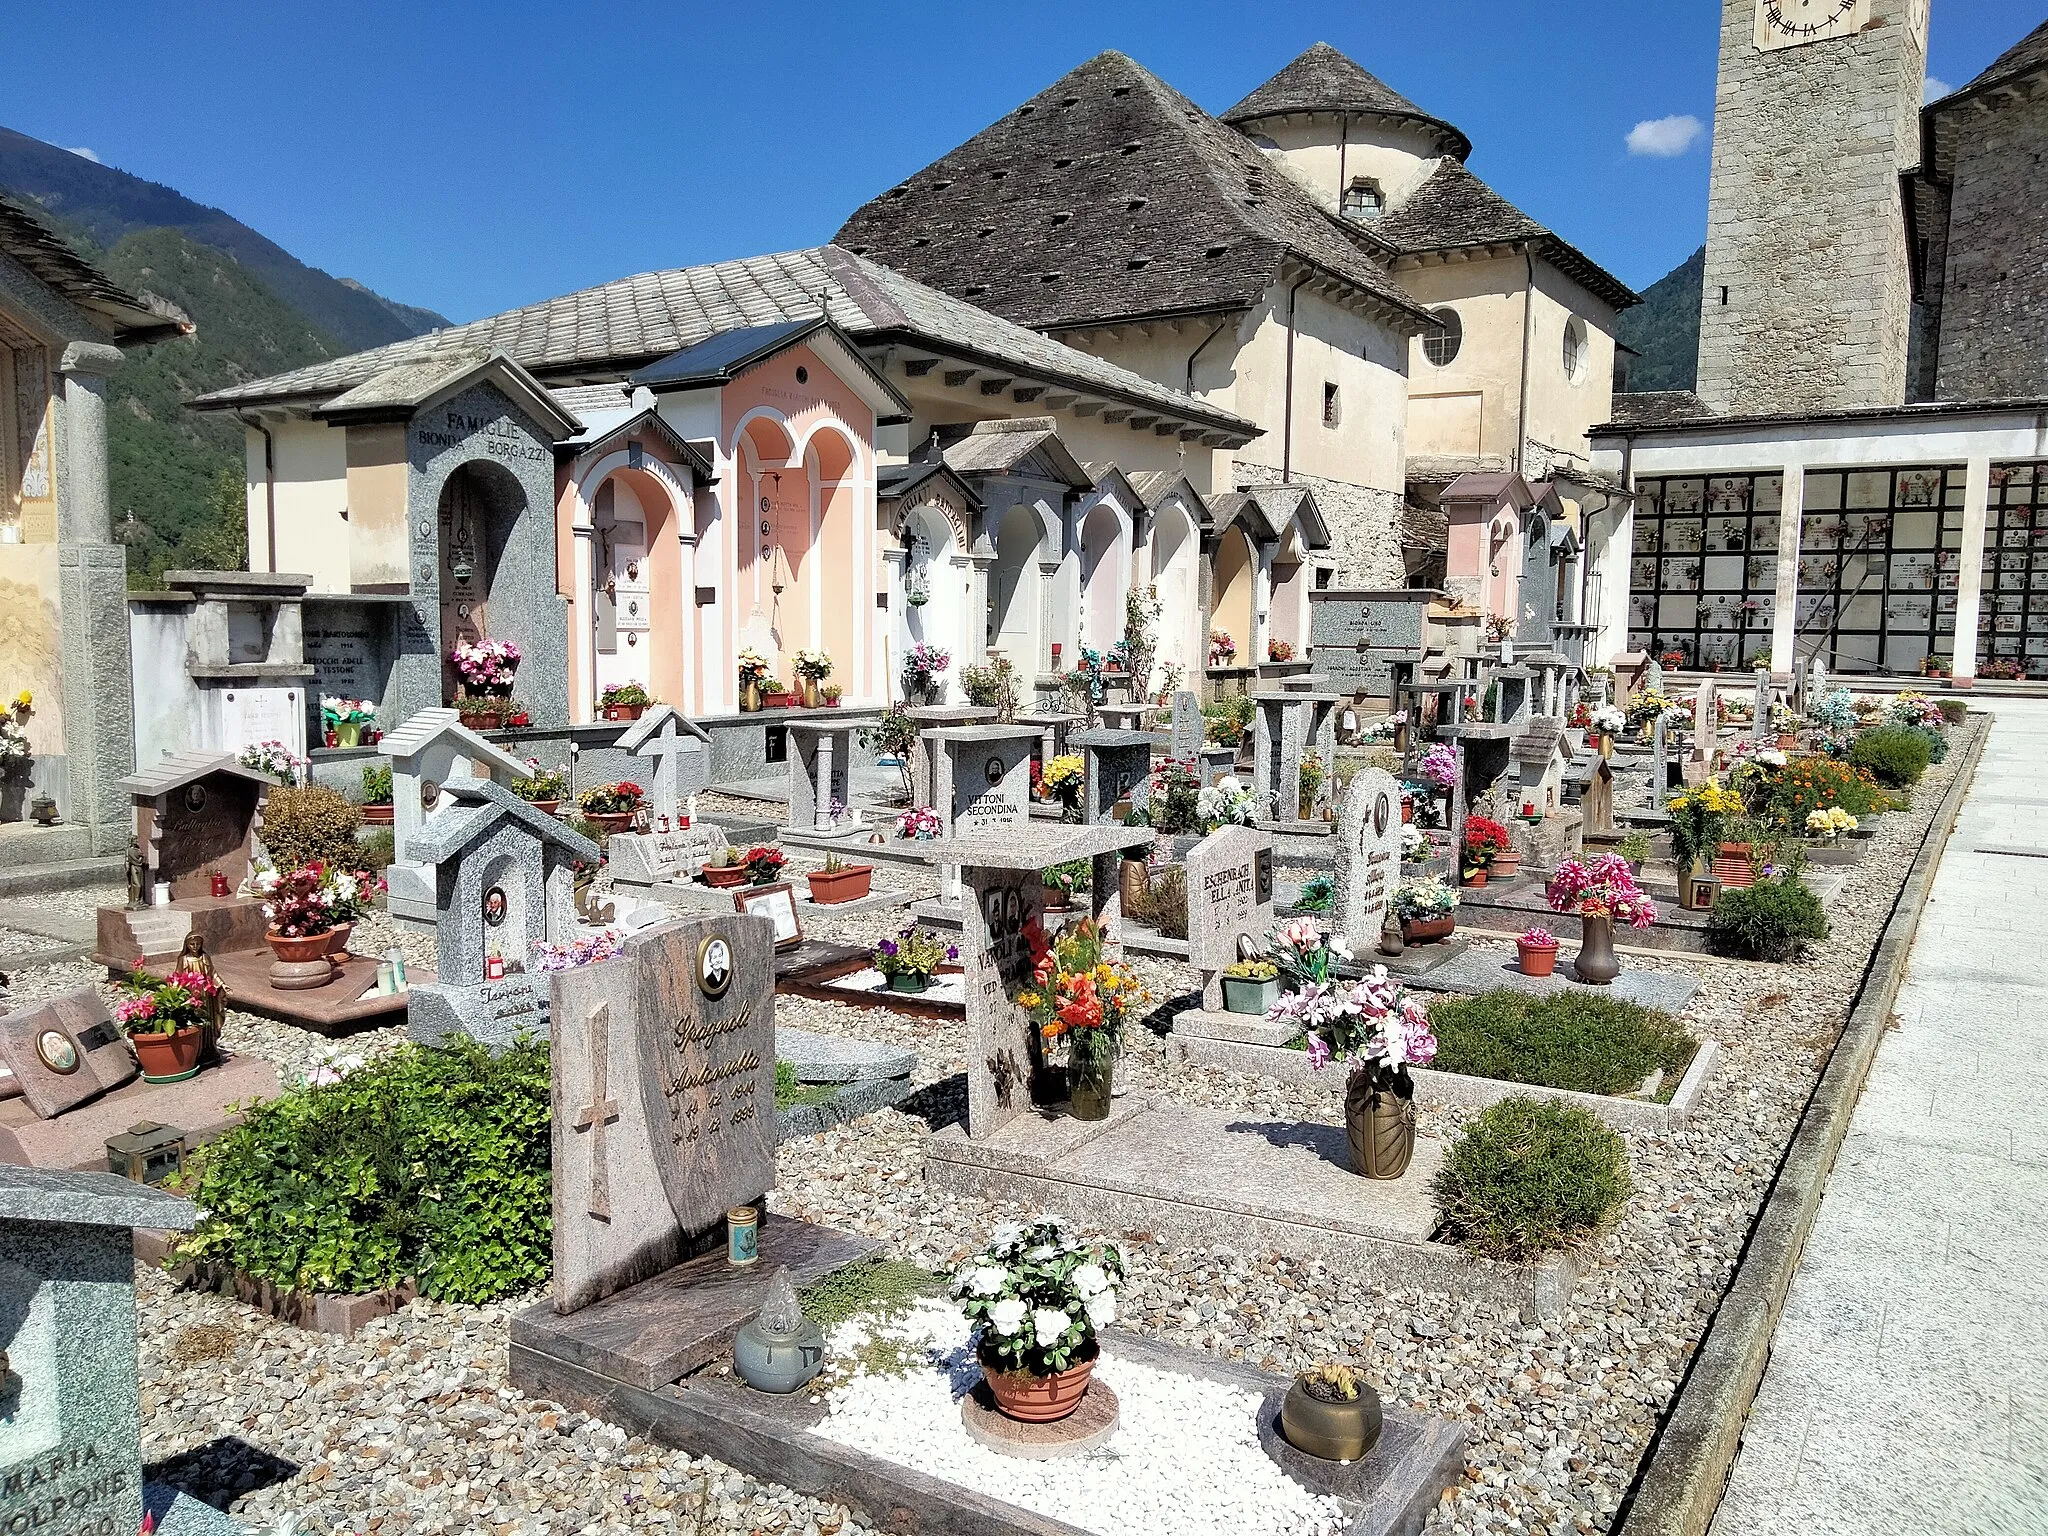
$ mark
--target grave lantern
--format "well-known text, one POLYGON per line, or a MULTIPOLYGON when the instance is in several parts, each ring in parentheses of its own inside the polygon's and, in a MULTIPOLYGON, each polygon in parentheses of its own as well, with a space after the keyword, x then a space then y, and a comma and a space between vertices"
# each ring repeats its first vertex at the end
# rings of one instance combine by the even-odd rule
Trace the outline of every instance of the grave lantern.
POLYGON ((1703 911, 1709 910, 1715 905, 1722 888, 1722 881, 1710 872, 1699 870, 1688 874, 1681 886, 1681 904, 1686 910, 1703 911))
POLYGON ((107 1139, 105 1145, 108 1171, 138 1183, 156 1185, 182 1171, 187 1133, 177 1127, 145 1121, 133 1126, 126 1132, 107 1139))

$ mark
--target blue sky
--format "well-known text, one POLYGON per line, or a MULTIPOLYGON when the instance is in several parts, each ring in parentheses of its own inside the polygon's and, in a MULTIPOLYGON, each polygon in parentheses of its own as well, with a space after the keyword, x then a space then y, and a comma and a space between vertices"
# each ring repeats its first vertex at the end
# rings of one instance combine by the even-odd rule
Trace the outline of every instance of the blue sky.
MULTIPOLYGON (((1687 256, 1703 237, 1708 158, 1704 132, 1679 154, 1631 153, 1635 125, 1688 116, 1711 122, 1718 0, 1436 0, 1432 3, 1117 3, 757 5, 429 4, 365 0, 342 7, 106 4, 17 8, 6 22, 12 79, 37 83, 0 109, 0 121, 225 208, 312 264, 462 320, 638 271, 809 245, 828 239, 849 211, 1105 47, 1126 51, 1212 112, 1226 108, 1313 41, 1327 40, 1474 140, 1473 170, 1632 285, 1644 287, 1687 256)), ((1934 0, 1930 74, 1954 85, 1967 80, 2042 19, 2042 0, 1934 0)), ((1676 149, 1687 137, 1683 124, 1636 134, 1637 148, 1676 149)))

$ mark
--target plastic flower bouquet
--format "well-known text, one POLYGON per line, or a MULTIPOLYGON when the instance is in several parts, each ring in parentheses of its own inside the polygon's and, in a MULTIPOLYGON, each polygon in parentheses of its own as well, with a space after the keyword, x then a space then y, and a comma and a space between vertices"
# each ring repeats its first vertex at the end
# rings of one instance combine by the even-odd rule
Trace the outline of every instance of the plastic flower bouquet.
POLYGON ((1337 959, 1351 959, 1351 952, 1342 940, 1333 935, 1326 937, 1319 925, 1310 917, 1296 917, 1276 931, 1270 956, 1291 988, 1300 988, 1315 983, 1326 983, 1331 980, 1337 959))
POLYGON ((618 930, 607 929, 595 934, 580 935, 569 942, 553 944, 536 940, 532 946, 535 969, 542 972, 566 971, 616 956, 623 951, 624 937, 618 930))
POLYGON ((356 922, 373 909, 375 896, 385 891, 386 883, 382 877, 368 873, 329 867, 325 872, 322 888, 328 912, 334 926, 356 922))
POLYGON ((833 672, 833 663, 828 652, 821 650, 798 649, 792 666, 796 676, 820 683, 833 672))
POLYGON ((746 851, 743 861, 748 873, 749 883, 756 886, 772 884, 781 877, 787 858, 776 848, 766 845, 755 845, 746 851))
POLYGON ((1532 925, 1521 933, 1518 938, 1518 943, 1533 949, 1557 949, 1560 942, 1548 929, 1540 925, 1532 925))
POLYGON ((1589 728, 1599 734, 1617 737, 1627 726, 1627 714, 1615 704, 1600 704, 1589 712, 1589 728))
POLYGON ((1565 860, 1558 866, 1546 888, 1546 901, 1553 911, 1585 917, 1612 917, 1638 929, 1650 927, 1655 917, 1655 904, 1637 885, 1625 859, 1612 853, 1598 855, 1589 861, 1565 860))
POLYGON ((1702 852, 1710 851, 1720 840, 1722 831, 1730 818, 1743 814, 1746 808, 1740 792, 1713 779, 1672 797, 1666 802, 1671 818, 1671 830, 1674 858, 1682 873, 1690 869, 1693 860, 1702 852))
POLYGON ((871 960, 877 970, 887 977, 902 975, 928 978, 943 965, 958 959, 958 947, 944 941, 927 929, 911 924, 902 929, 895 939, 883 939, 871 952, 871 960))
POLYGON ((284 742, 266 741, 243 749, 236 760, 243 766, 268 775, 287 785, 298 784, 307 764, 307 760, 296 755, 284 742))
POLYGON ((450 660, 468 692, 487 695, 510 695, 514 679, 523 654, 516 643, 486 639, 474 642, 461 641, 450 654, 450 660))
POLYGON ((1469 815, 1465 821, 1462 856, 1464 870, 1470 875, 1488 869, 1498 856, 1513 847, 1507 827, 1485 816, 1469 815))
POLYGON ((1458 756, 1454 747, 1444 743, 1437 743, 1428 748, 1421 760, 1420 771, 1425 780, 1448 792, 1454 786, 1458 771, 1458 756))
POLYGON ((621 781, 610 785, 596 786, 582 792, 578 800, 579 807, 585 814, 602 815, 630 814, 637 811, 644 797, 643 789, 631 781, 621 781))
POLYGON ((766 677, 770 669, 767 659, 751 647, 744 647, 737 653, 736 665, 739 682, 743 686, 749 683, 758 683, 766 677))
POLYGON ((1006 1223, 996 1229, 989 1245, 955 1272, 950 1292, 970 1321, 980 1326, 978 1353, 985 1368, 1044 1377, 1065 1371, 1097 1354, 1096 1331, 1115 1321, 1118 1283, 1125 1276, 1125 1259, 1115 1244, 1084 1244, 1055 1219, 1030 1224, 1006 1223))
POLYGON ((1040 786, 1046 798, 1055 800, 1068 807, 1077 806, 1085 780, 1085 760, 1081 755, 1067 754, 1054 757, 1044 765, 1040 775, 1040 786))
POLYGON ((1805 826, 1808 836, 1830 842, 1838 841, 1842 835, 1857 828, 1859 824, 1857 817, 1837 806, 1810 811, 1805 820, 1805 826))
POLYGON ((942 837, 944 829, 942 821, 935 809, 927 806, 918 806, 901 813, 897 819, 896 828, 899 837, 909 840, 929 840, 942 837))
POLYGON ((325 865, 315 864, 275 877, 263 909, 271 925, 280 936, 290 938, 312 937, 331 932, 342 921, 333 910, 325 865))
POLYGON ((212 1007, 222 988, 217 980, 200 971, 180 969, 161 979, 145 971, 138 971, 130 982, 124 984, 130 995, 115 1006, 114 1015, 126 1035, 173 1034, 184 1028, 201 1027, 210 1022, 212 1007))
POLYGON ((347 699, 334 696, 324 696, 321 701, 323 722, 326 726, 336 728, 346 725, 360 726, 374 721, 377 707, 373 701, 347 699))
POLYGON ((1289 642, 1275 639, 1268 641, 1267 652, 1268 663, 1286 663, 1294 660, 1294 648, 1289 642))
POLYGON ((1235 660, 1237 653, 1237 646, 1232 636, 1222 630, 1212 630, 1209 637, 1208 656, 1208 664, 1213 667, 1227 667, 1235 660))
POLYGON ((1389 897, 1389 905, 1398 920, 1411 921, 1427 921, 1447 916, 1456 910, 1460 900, 1457 891, 1448 885, 1438 875, 1425 875, 1403 880, 1397 884, 1389 897))
POLYGON ((1197 796, 1197 814, 1204 827, 1211 828, 1227 825, 1251 826, 1257 816, 1257 794, 1234 774, 1224 776, 1214 785, 1200 790, 1197 796))
POLYGON ((936 692, 940 679, 952 663, 950 653, 943 648, 927 642, 920 642, 912 647, 905 657, 902 672, 902 681, 906 693, 929 697, 936 692))
POLYGON ((1392 1087, 1402 1097, 1412 1097, 1413 1088, 1405 1069, 1410 1065, 1427 1065, 1436 1056, 1437 1044, 1422 1004, 1389 978, 1384 966, 1375 966, 1371 974, 1354 983, 1312 982, 1281 996, 1266 1013, 1267 1022, 1295 1026, 1305 1038, 1310 1065, 1317 1071, 1334 1062, 1346 1063, 1354 1077, 1365 1077, 1372 1089, 1392 1087))

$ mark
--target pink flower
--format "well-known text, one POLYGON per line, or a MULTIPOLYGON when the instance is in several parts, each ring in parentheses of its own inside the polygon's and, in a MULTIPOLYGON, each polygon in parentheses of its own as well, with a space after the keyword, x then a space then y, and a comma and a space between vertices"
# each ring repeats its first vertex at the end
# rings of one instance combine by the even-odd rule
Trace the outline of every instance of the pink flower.
POLYGON ((1319 1070, 1326 1066, 1332 1058, 1331 1047, 1319 1036, 1310 1033, 1307 1040, 1307 1056, 1312 1069, 1319 1070))

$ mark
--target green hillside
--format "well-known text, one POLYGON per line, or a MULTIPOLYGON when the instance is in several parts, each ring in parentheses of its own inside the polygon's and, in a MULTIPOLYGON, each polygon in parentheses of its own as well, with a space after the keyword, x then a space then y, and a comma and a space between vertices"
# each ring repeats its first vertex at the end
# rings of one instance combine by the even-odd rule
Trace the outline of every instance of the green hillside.
POLYGON ((1639 392, 1694 389, 1696 382, 1704 255, 1704 246, 1642 294, 1643 303, 1621 314, 1617 339, 1642 355, 1629 364, 1628 389, 1639 392))

